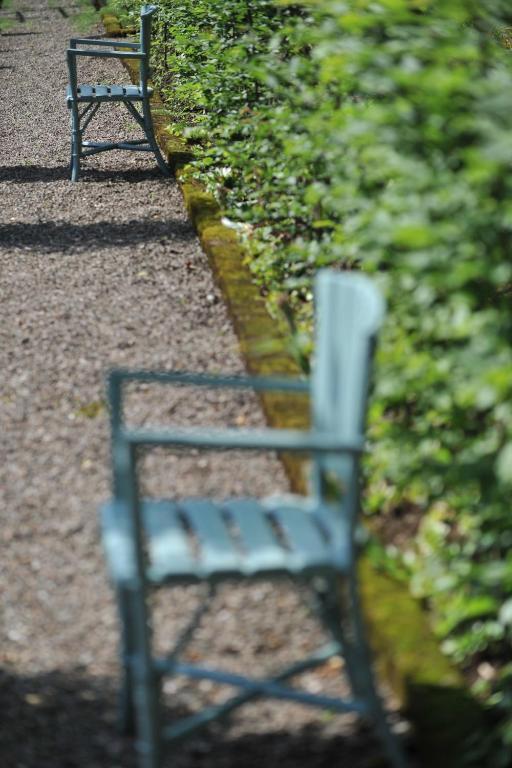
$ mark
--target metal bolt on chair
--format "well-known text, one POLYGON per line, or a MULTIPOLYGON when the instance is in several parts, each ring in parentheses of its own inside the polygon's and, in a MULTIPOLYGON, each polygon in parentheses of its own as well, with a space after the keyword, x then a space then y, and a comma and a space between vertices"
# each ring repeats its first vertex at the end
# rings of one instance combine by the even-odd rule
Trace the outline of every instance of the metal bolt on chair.
POLYGON ((81 158, 109 150, 148 151, 154 153, 158 166, 165 175, 169 175, 169 170, 155 139, 150 106, 152 89, 148 86, 152 15, 158 10, 155 5, 143 5, 140 14, 140 38, 139 43, 115 40, 71 38, 67 58, 69 74, 69 85, 67 89, 67 104, 71 111, 72 140, 71 145, 71 181, 78 181, 81 158), (102 104, 114 102, 123 103, 129 112, 144 132, 146 138, 114 142, 99 142, 83 140, 83 133, 102 104), (77 78, 77 57, 121 58, 139 60, 140 85, 101 85, 79 84, 77 78), (128 49, 125 51, 103 50, 104 47, 128 49), (97 48, 76 48, 80 45, 101 47, 97 48))
POLYGON ((373 723, 392 768, 406 768, 406 759, 375 688, 360 610, 356 570, 360 480, 359 466, 364 444, 364 428, 368 385, 375 339, 383 317, 383 301, 368 277, 352 273, 339 274, 325 269, 316 280, 316 352, 311 380, 205 375, 178 372, 112 371, 108 380, 112 424, 113 498, 102 507, 102 534, 110 575, 117 592, 122 629, 123 723, 127 731, 135 727, 141 768, 161 768, 165 745, 176 742, 250 701, 263 696, 295 701, 341 713, 354 711, 373 723), (310 590, 316 613, 332 639, 325 647, 269 678, 251 678, 183 661, 183 651, 199 620, 207 616, 208 600, 196 614, 169 654, 156 658, 152 645, 153 618, 148 598, 154 589, 203 582, 212 590, 222 581, 284 578, 310 590), (138 453, 162 446, 200 449, 254 449, 308 453, 312 460, 312 490, 308 497, 269 498, 157 500, 139 497, 138 453), (159 385, 242 388, 309 393, 313 427, 309 430, 172 428, 128 427, 123 417, 123 384, 153 382, 159 385), (161 693, 164 676, 177 674, 232 685, 240 691, 226 701, 164 726, 162 719, 161 693), (352 693, 349 699, 313 694, 294 687, 288 680, 339 655, 343 655, 352 693))

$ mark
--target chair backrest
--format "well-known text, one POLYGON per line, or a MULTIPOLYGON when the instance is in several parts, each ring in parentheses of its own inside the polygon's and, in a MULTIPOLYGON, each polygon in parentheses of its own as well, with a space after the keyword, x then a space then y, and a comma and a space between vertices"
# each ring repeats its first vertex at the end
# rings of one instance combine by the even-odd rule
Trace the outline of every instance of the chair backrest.
MULTIPOLYGON (((350 272, 339 273, 323 269, 318 275, 315 287, 316 313, 316 343, 311 388, 312 421, 315 428, 349 442, 363 437, 368 395, 369 379, 377 331, 382 323, 385 307, 383 299, 371 280, 360 273, 350 272)), ((315 458, 314 477, 314 486, 317 493, 324 497, 328 489, 328 478, 332 477, 337 485, 341 484, 349 495, 357 494, 357 489, 350 484, 357 483, 356 458, 349 456, 336 456, 329 455, 315 458)))
POLYGON ((149 75, 149 64, 151 44, 152 26, 152 17, 158 10, 157 6, 150 4, 146 4, 141 7, 140 16, 140 44, 141 52, 147 55, 141 60, 140 67, 140 86, 144 93, 146 93, 149 75))

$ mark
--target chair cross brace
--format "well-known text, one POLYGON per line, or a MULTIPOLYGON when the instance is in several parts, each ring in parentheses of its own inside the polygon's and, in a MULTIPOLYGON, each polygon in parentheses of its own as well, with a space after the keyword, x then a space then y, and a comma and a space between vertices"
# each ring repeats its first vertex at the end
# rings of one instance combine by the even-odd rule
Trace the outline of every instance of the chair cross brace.
POLYGON ((139 112, 135 106, 130 102, 122 102, 134 118, 140 127, 144 130, 145 128, 145 124, 143 116, 139 112))
POLYGON ((114 149, 117 149, 131 151, 147 151, 152 152, 153 150, 147 143, 145 140, 132 140, 134 141, 114 142, 102 142, 86 141, 82 142, 82 146, 88 148, 81 153, 83 157, 114 149))
POLYGON ((209 583, 207 589, 205 597, 200 603, 194 612, 190 620, 175 642, 174 648, 164 659, 167 669, 175 665, 179 656, 184 650, 193 637, 195 631, 199 626, 203 617, 209 609, 212 600, 216 592, 215 584, 209 583))
POLYGON ((100 103, 89 103, 85 108, 79 116, 81 121, 88 113, 87 119, 81 124, 81 133, 83 134, 86 128, 89 124, 100 107, 100 103))
MULTIPOLYGON (((142 139, 131 139, 118 142, 102 142, 83 140, 81 146, 87 149, 81 153, 83 157, 114 149, 133 151, 138 151, 153 152, 154 150, 147 138, 142 139)), ((81 134, 83 134, 86 128, 100 107, 102 103, 90 103, 84 110, 80 116, 81 120, 89 112, 87 118, 81 126, 81 134)), ((128 102, 120 102, 123 103, 142 129, 145 130, 145 125, 143 117, 132 103, 128 102)))
POLYGON ((165 741, 174 741, 185 737, 192 732, 207 725, 212 721, 226 716, 239 707, 260 696, 292 701, 333 711, 343 713, 354 711, 362 715, 367 714, 368 709, 365 703, 356 699, 348 699, 308 693, 280 684, 285 680, 322 665, 331 658, 340 654, 341 648, 338 643, 330 643, 310 657, 287 667, 276 675, 268 679, 252 679, 239 675, 185 663, 181 663, 165 658, 155 659, 155 670, 159 675, 180 674, 195 679, 206 679, 221 684, 226 684, 242 689, 241 693, 230 698, 222 704, 209 707, 174 724, 165 728, 163 733, 165 741))

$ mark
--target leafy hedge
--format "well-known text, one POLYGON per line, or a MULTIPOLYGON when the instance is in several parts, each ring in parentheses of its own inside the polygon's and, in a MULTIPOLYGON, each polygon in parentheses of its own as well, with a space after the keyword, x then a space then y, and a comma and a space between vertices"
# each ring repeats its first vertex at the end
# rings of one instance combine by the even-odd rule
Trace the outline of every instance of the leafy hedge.
POLYGON ((502 44, 512 13, 509 0, 316 0, 301 6, 261 0, 162 0, 154 69, 176 126, 204 148, 197 167, 249 243, 254 273, 273 301, 284 294, 307 345, 311 276, 318 267, 330 263, 373 273, 389 299, 389 318, 381 344, 376 392, 371 412, 371 433, 376 444, 369 468, 368 511, 393 517, 395 527, 403 512, 418 516, 419 530, 404 554, 416 593, 430 599, 446 651, 470 670, 477 691, 505 713, 500 726, 501 750, 491 765, 509 765, 512 758, 512 664, 507 662, 512 632, 512 76, 510 52, 502 44))

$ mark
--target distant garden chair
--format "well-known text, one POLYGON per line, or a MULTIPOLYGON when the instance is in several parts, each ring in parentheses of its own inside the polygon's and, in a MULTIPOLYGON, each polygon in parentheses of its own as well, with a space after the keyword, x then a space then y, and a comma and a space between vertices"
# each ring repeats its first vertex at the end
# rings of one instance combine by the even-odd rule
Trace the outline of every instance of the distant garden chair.
POLYGON ((152 15, 158 10, 155 5, 143 5, 140 14, 140 38, 139 43, 114 40, 72 38, 67 53, 67 58, 69 73, 69 85, 67 91, 67 104, 71 111, 72 142, 71 161, 71 181, 78 181, 81 158, 102 152, 115 149, 134 151, 149 151, 154 153, 159 167, 165 175, 169 175, 169 170, 155 139, 150 106, 152 89, 148 86, 152 15), (115 102, 124 104, 145 134, 146 139, 130 140, 115 142, 99 142, 83 140, 83 133, 98 110, 101 104, 115 102), (139 70, 140 74, 139 85, 101 85, 79 84, 77 78, 77 57, 91 57, 136 59, 140 64, 139 70), (127 52, 110 50, 80 49, 76 45, 125 48, 127 52))
POLYGON ((102 533, 110 574, 117 590, 122 625, 123 721, 129 731, 135 723, 141 768, 160 768, 165 742, 177 741, 247 702, 265 696, 300 702, 338 712, 355 711, 373 722, 392 768, 407 766, 401 747, 392 731, 375 688, 360 613, 356 571, 360 457, 363 450, 367 391, 375 338, 385 312, 381 297, 366 276, 352 273, 339 274, 327 270, 320 273, 316 283, 317 339, 312 380, 214 376, 178 372, 112 371, 109 380, 113 460, 113 499, 102 507, 102 533), (207 603, 199 609, 173 649, 164 658, 155 658, 152 649, 152 619, 147 597, 154 588, 206 582, 212 591, 220 581, 283 578, 310 588, 317 614, 333 640, 327 646, 269 678, 250 678, 188 663, 180 657, 201 616, 207 615, 207 603), (287 496, 283 498, 213 500, 205 497, 180 500, 155 500, 139 497, 137 474, 138 448, 149 450, 159 446, 204 449, 258 449, 310 453, 313 464, 313 488, 309 497, 287 496), (256 430, 191 428, 155 429, 128 427, 123 420, 123 385, 130 382, 289 391, 310 393, 313 428, 307 431, 267 429, 256 430), (241 691, 222 704, 208 708, 163 727, 161 693, 163 676, 176 674, 232 685, 241 691), (308 693, 285 683, 289 679, 338 655, 343 655, 352 691, 351 699, 308 693))

